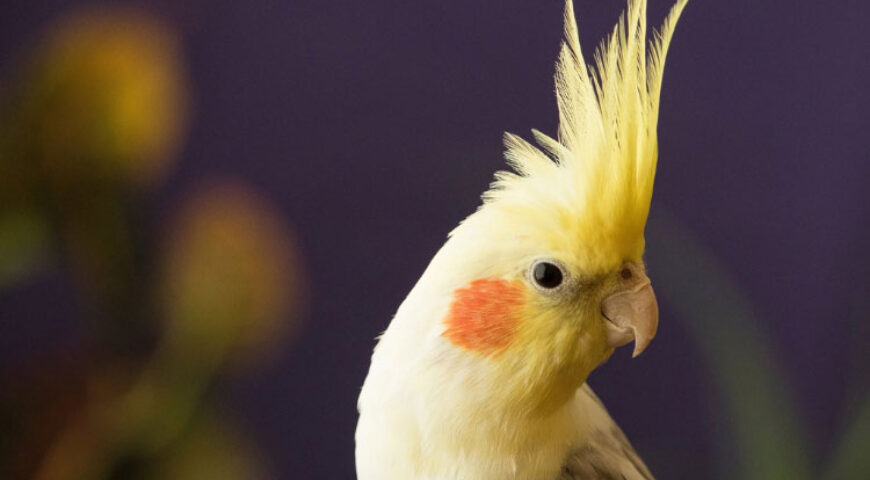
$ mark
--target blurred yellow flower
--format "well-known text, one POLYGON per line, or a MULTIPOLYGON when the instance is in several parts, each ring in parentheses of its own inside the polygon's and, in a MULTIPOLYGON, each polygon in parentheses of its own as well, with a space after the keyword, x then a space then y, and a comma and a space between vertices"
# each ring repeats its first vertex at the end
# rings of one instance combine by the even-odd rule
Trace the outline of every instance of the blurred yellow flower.
POLYGON ((173 156, 182 137, 187 115, 187 84, 178 43, 174 33, 158 20, 139 10, 104 8, 79 12, 63 18, 49 30, 25 76, 18 94, 19 114, 14 122, 19 132, 17 155, 24 157, 35 156, 37 162, 55 185, 71 184, 85 178, 111 181, 121 180, 137 186, 147 185, 160 178, 173 156))
POLYGON ((252 191, 236 183, 224 181, 212 183, 196 192, 181 209, 171 227, 165 251, 162 303, 165 307, 168 322, 166 343, 172 350, 210 362, 218 361, 225 354, 244 357, 259 356, 285 334, 298 309, 302 284, 299 269, 299 258, 293 236, 276 211, 252 191))

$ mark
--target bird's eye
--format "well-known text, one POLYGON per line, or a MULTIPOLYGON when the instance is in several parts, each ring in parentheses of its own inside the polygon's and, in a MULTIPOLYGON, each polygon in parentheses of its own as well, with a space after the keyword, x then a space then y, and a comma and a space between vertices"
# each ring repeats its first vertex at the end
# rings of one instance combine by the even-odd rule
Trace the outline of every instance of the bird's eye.
POLYGON ((631 270, 627 267, 624 267, 620 272, 621 277, 626 280, 627 280, 631 279, 633 275, 631 270))
POLYGON ((531 276, 535 283, 539 286, 546 289, 552 289, 557 287, 562 284, 564 277, 562 269, 553 263, 546 261, 540 261, 532 266, 531 276))

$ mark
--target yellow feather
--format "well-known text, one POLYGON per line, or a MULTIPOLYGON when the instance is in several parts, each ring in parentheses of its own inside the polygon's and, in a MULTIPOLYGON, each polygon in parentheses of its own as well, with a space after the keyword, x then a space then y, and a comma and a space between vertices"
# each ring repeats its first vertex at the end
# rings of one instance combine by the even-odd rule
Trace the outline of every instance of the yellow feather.
POLYGON ((638 259, 643 253, 643 232, 649 212, 658 153, 656 133, 663 66, 676 22, 688 0, 678 0, 665 20, 660 32, 654 32, 647 54, 646 0, 632 0, 611 35, 601 43, 594 55, 594 66, 588 66, 582 54, 572 2, 566 3, 564 40, 556 67, 555 79, 559 118, 558 141, 534 130, 538 148, 514 135, 505 135, 506 158, 518 175, 500 173, 491 190, 484 195, 488 207, 515 209, 522 203, 548 203, 537 212, 558 212, 560 233, 576 243, 577 259, 592 273, 605 270, 627 259, 638 259))

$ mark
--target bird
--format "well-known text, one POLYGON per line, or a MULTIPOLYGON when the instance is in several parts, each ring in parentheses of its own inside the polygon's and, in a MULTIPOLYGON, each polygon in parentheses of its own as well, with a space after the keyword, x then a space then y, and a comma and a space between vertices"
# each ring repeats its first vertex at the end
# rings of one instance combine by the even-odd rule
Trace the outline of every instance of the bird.
POLYGON ((615 27, 595 51, 593 63, 587 63, 581 49, 572 0, 567 0, 564 10, 564 36, 554 70, 559 123, 556 138, 532 129, 533 142, 505 133, 505 158, 511 170, 499 171, 478 208, 454 228, 399 307, 385 331, 378 337, 357 404, 359 415, 355 433, 355 465, 359 480, 513 480, 650 479, 653 475, 587 383, 588 376, 619 347, 634 342, 633 357, 643 352, 658 331, 658 305, 643 259, 645 248, 644 230, 649 213, 658 156, 657 129, 663 68, 676 23, 688 0, 676 0, 661 27, 647 38, 646 0, 630 0, 615 27))

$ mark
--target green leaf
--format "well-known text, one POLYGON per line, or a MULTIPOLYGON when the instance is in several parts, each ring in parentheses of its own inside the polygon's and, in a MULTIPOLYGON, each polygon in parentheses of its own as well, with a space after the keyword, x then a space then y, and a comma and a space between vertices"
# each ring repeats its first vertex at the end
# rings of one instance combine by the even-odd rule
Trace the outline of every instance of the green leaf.
POLYGON ((49 250, 48 227, 43 218, 33 212, 25 210, 0 212, 0 290, 42 267, 47 259, 49 250))
MULTIPOLYGON (((799 424, 792 397, 785 385, 783 374, 776 364, 772 350, 749 303, 736 283, 727 275, 726 270, 688 230, 659 209, 658 215, 652 216, 647 230, 649 266, 656 290, 674 308, 701 350, 723 402, 722 420, 730 427, 734 442, 732 456, 721 463, 720 477, 735 477, 748 480, 786 479, 799 480, 812 478, 803 429, 799 424)), ((725 440, 716 438, 720 445, 725 440)))
POLYGON ((870 398, 867 398, 850 424, 836 449, 826 475, 822 478, 830 480, 855 479, 863 479, 870 478, 870 455, 867 454, 870 447, 870 398))

